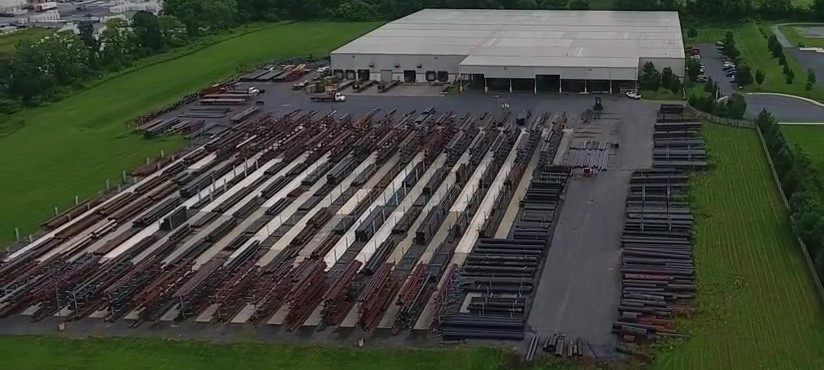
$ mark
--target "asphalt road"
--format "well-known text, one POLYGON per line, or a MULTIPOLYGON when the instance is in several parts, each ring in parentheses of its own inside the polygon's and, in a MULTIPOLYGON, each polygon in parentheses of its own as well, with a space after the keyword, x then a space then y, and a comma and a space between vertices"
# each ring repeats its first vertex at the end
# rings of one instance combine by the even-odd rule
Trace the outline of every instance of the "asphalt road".
POLYGON ((747 108, 746 117, 750 118, 754 118, 760 113, 762 109, 766 109, 770 112, 781 122, 820 122, 824 121, 824 108, 802 100, 787 97, 771 95, 747 95, 746 98, 748 104, 747 108))
POLYGON ((811 68, 815 71, 816 79, 816 83, 824 87, 824 54, 811 51, 807 51, 796 48, 786 49, 797 62, 804 68, 803 75, 795 76, 806 81, 807 76, 806 73, 807 69, 811 68))

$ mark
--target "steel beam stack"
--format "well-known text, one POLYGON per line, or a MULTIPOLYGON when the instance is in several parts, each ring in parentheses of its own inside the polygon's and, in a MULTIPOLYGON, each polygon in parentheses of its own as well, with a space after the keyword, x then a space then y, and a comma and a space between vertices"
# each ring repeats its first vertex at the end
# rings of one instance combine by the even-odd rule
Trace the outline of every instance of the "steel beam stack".
POLYGON ((681 105, 674 105, 662 104, 659 111, 658 120, 655 124, 654 131, 653 167, 662 167, 686 170, 698 170, 705 169, 708 165, 704 140, 701 133, 702 123, 694 118, 685 117, 685 107, 681 105))
POLYGON ((604 141, 575 139, 570 146, 564 158, 564 165, 574 168, 579 169, 587 168, 600 171, 607 170, 609 158, 609 148, 611 144, 604 141))
POLYGON ((462 339, 469 338, 518 340, 524 338, 524 327, 531 303, 532 293, 551 239, 552 226, 555 220, 561 196, 570 174, 569 167, 552 167, 541 162, 541 167, 535 172, 525 196, 520 205, 521 209, 512 231, 510 239, 480 239, 466 259, 459 273, 452 294, 461 298, 445 298, 446 293, 439 293, 440 301, 452 301, 451 307, 444 308, 438 320, 440 333, 446 339, 462 339))
POLYGON ((691 241, 693 226, 693 217, 686 199, 688 190, 687 176, 678 170, 668 169, 637 170, 631 177, 629 194, 626 203, 626 218, 622 240, 622 291, 617 320, 613 323, 612 330, 623 342, 641 342, 666 337, 683 337, 675 329, 675 315, 692 313, 692 300, 696 289, 691 241))

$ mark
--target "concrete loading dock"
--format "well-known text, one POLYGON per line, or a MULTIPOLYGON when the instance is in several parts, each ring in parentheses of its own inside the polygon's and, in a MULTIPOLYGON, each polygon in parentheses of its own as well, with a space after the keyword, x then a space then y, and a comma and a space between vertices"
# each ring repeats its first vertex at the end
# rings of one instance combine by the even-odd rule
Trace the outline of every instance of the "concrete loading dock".
POLYGON ((684 77, 685 56, 678 12, 578 11, 443 9, 426 9, 385 25, 331 53, 333 73, 343 79, 354 79, 356 75, 368 80, 385 81, 397 80, 406 83, 442 83, 460 81, 460 87, 473 86, 484 91, 531 92, 615 93, 626 88, 634 88, 642 67, 647 62, 653 62, 659 70, 669 66, 677 76, 684 77))

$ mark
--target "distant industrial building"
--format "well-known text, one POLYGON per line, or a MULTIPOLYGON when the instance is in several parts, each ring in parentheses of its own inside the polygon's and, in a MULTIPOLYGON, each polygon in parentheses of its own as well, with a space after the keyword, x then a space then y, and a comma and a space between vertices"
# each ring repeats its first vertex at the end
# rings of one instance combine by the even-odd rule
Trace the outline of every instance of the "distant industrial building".
POLYGON ((487 90, 550 92, 613 91, 621 87, 634 86, 645 62, 653 62, 659 70, 669 66, 677 76, 684 77, 685 55, 678 12, 500 10, 426 9, 385 25, 355 40, 331 53, 332 69, 338 78, 353 80, 401 80, 408 83, 451 82, 457 79, 487 90))

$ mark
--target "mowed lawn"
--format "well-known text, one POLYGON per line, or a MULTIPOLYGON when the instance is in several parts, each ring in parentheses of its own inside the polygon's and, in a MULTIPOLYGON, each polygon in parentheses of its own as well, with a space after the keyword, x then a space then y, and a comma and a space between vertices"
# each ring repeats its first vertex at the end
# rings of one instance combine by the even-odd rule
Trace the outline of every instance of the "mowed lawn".
POLYGON ((379 23, 293 23, 256 26, 249 32, 201 49, 184 56, 154 64, 145 60, 143 68, 113 78, 51 105, 21 113, 11 119, 24 121, 22 128, 0 139, 0 245, 14 241, 14 227, 19 227, 23 235, 35 230, 43 220, 53 214, 54 205, 62 209, 72 203, 76 195, 82 199, 93 195, 104 188, 106 179, 118 182, 122 171, 130 169, 144 162, 146 157, 156 155, 162 150, 169 152, 182 147, 184 140, 178 137, 155 140, 145 140, 131 133, 125 124, 130 119, 170 104, 182 96, 237 73, 240 65, 252 65, 276 58, 313 55, 320 56, 376 27, 379 23))
POLYGON ((697 218, 695 253, 699 289, 698 302, 699 314, 681 323, 691 335, 690 340, 662 348, 657 355, 652 369, 824 369, 824 323, 821 305, 800 250, 792 233, 788 213, 782 203, 755 131, 715 125, 705 125, 709 154, 714 167, 708 174, 694 176, 692 189, 693 205, 697 218))
POLYGON ((34 369, 41 370, 53 369, 70 370, 127 370, 131 369, 162 370, 196 369, 200 370, 221 369, 243 369, 358 370, 448 369, 453 370, 502 370, 510 368, 511 352, 489 348, 421 349, 359 349, 352 347, 306 347, 278 344, 251 344, 217 345, 193 341, 178 342, 155 339, 102 338, 75 340, 56 337, 0 336, 0 354, 5 369, 24 370, 34 369))
MULTIPOLYGON (((704 43, 714 43, 719 40, 723 40, 726 32, 730 30, 734 33, 738 49, 741 53, 741 57, 752 69, 754 74, 757 69, 765 72, 766 77, 762 85, 754 83, 744 89, 748 92, 768 92, 781 93, 802 96, 824 102, 824 87, 816 83, 811 91, 805 90, 807 74, 806 69, 801 67, 792 57, 789 53, 785 53, 787 61, 795 76, 792 84, 787 84, 783 72, 783 66, 779 65, 777 59, 773 58, 767 47, 768 41, 760 32, 758 28, 763 28, 769 37, 770 33, 770 24, 747 23, 731 28, 698 28, 699 36, 695 38, 685 38, 685 43, 689 44, 704 43)), ((685 33, 689 26, 684 26, 685 33)))
POLYGON ((824 173, 824 125, 781 125, 781 131, 789 141, 793 147, 796 145, 800 146, 805 153, 809 155, 821 172, 824 173))

